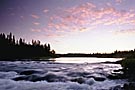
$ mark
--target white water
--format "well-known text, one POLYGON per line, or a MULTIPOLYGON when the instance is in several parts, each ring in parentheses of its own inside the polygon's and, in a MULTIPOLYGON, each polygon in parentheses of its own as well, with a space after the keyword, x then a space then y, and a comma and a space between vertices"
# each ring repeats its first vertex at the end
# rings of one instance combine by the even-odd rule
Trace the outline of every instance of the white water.
POLYGON ((103 90, 108 90, 112 87, 119 85, 123 85, 126 81, 127 80, 111 80, 107 78, 107 75, 111 74, 115 69, 121 69, 121 66, 118 64, 111 64, 99 63, 101 62, 112 61, 110 62, 116 61, 121 59, 107 58, 57 58, 55 59, 56 61, 55 62, 51 61, 50 62, 40 61, 17 61, 13 62, 7 61, 1 61, 0 64, 0 90, 100 90, 105 89, 103 90), (34 82, 31 81, 31 79, 32 75, 35 75, 40 77, 48 75, 52 74, 56 76, 57 77, 52 77, 53 81, 52 82, 48 82, 45 79, 34 82), (30 75, 21 75, 19 74, 23 71, 29 71, 27 70, 32 70, 39 71, 30 75), (17 81, 13 80, 13 78, 20 77, 22 76, 23 77, 29 76, 30 78, 25 80, 21 80, 17 81), (71 80, 77 78, 81 78, 85 81, 81 84, 77 82, 74 82, 71 80), (94 80, 93 76, 96 77, 102 77, 106 79, 103 81, 98 81, 94 80))

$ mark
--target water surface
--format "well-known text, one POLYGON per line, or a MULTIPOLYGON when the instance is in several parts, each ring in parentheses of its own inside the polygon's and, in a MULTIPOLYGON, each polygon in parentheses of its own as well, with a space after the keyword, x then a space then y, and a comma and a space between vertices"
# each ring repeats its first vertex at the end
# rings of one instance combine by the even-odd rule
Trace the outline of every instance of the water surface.
MULTIPOLYGON (((1 61, 0 64, 0 90, 108 90, 113 87, 119 85, 123 86, 122 85, 127 81, 123 79, 111 80, 106 77, 114 72, 112 71, 123 68, 118 64, 110 64, 100 63, 108 61, 112 62, 120 60, 119 58, 56 58, 50 60, 56 60, 54 61, 13 61, 15 62, 7 61, 1 61), (99 80, 95 78, 100 78, 104 80, 99 80), (18 79, 22 78, 21 79, 21 80, 18 79)), ((117 72, 120 73, 122 72, 117 72)))

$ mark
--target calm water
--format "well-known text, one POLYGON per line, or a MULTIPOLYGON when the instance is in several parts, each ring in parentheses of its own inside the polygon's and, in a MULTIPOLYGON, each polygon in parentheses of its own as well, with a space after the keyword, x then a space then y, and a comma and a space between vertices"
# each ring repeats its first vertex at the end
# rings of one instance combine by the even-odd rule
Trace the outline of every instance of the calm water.
POLYGON ((63 58, 59 58, 49 59, 51 60, 55 60, 55 62, 62 63, 81 63, 79 64, 84 63, 94 63, 107 62, 114 62, 122 59, 120 58, 96 58, 82 57, 78 57, 80 58, 74 57, 66 57, 68 58, 65 57, 63 58))
MULTIPOLYGON (((29 61, 17 61, 13 62, 9 61, 4 61, 0 62, 0 90, 108 90, 113 87, 119 85, 123 86, 122 85, 127 81, 125 80, 111 80, 106 77, 114 72, 112 71, 114 70, 123 68, 118 64, 110 64, 100 63, 103 62, 109 61, 112 62, 117 61, 122 59, 110 58, 58 58, 54 59, 50 59, 55 61, 29 61), (95 78, 101 78, 104 80, 98 80, 95 78)), ((120 73, 122 72, 117 72, 120 73)))

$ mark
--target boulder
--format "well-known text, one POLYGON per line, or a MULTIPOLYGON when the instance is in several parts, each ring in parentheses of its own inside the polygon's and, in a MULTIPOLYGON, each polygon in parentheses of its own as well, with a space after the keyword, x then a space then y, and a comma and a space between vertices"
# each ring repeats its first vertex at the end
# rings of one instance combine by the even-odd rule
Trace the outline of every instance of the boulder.
POLYGON ((16 77, 11 80, 13 80, 17 81, 26 80, 27 81, 29 77, 27 76, 18 76, 20 77, 16 77))
POLYGON ((48 74, 41 78, 42 80, 46 80, 48 82, 63 82, 67 81, 67 78, 66 78, 62 76, 58 76, 54 74, 50 74, 52 73, 48 74))
POLYGON ((67 76, 76 77, 88 77, 86 76, 90 75, 90 73, 84 72, 71 72, 67 74, 67 76))
POLYGON ((21 81, 22 80, 35 82, 37 81, 41 81, 42 79, 42 77, 38 75, 26 75, 28 76, 24 75, 26 76, 21 76, 13 78, 13 80, 17 81, 21 81))
POLYGON ((42 81, 42 77, 38 75, 30 75, 28 79, 28 81, 36 82, 37 81, 42 81))
POLYGON ((124 74, 111 74, 107 76, 107 78, 112 79, 125 79, 126 78, 124 74))
POLYGON ((20 75, 29 75, 37 73, 43 73, 41 71, 31 70, 27 70, 20 72, 20 75))
POLYGON ((95 81, 103 81, 107 79, 103 77, 93 77, 95 81))
POLYGON ((115 70, 112 71, 116 72, 123 72, 125 70, 123 69, 119 69, 115 70))
POLYGON ((72 82, 78 82, 80 84, 84 83, 86 81, 82 78, 81 77, 77 78, 71 79, 72 82))

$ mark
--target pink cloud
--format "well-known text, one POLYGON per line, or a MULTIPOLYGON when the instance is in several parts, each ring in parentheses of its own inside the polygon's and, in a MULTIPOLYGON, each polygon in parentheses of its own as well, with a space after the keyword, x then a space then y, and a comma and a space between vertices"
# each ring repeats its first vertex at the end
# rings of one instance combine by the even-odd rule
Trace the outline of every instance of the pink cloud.
POLYGON ((38 22, 33 22, 33 24, 38 26, 39 25, 41 24, 38 22))
POLYGON ((109 2, 107 2, 106 5, 110 7, 111 6, 113 5, 109 2))
MULTIPOLYGON (((51 32, 49 31, 49 35, 47 36, 52 35, 53 37, 52 33, 55 34, 59 34, 77 32, 83 32, 95 29, 97 26, 98 25, 108 25, 106 26, 113 25, 117 25, 130 24, 134 24, 135 26, 135 14, 134 10, 128 10, 130 11, 123 10, 119 10, 115 8, 109 3, 108 3, 102 8, 100 8, 92 3, 86 3, 84 4, 83 4, 76 6, 65 9, 61 9, 61 11, 54 15, 50 17, 50 21, 47 28, 48 30, 52 30, 51 32), (93 28, 88 28, 91 27, 93 28)), ((61 35, 56 35, 59 36, 61 35)))
POLYGON ((43 11, 44 13, 48 13, 50 11, 48 9, 44 9, 43 11))
POLYGON ((46 28, 44 29, 45 35, 46 36, 51 38, 58 37, 63 37, 65 35, 57 32, 59 31, 56 31, 50 30, 46 28))
POLYGON ((127 22, 132 24, 135 25, 135 19, 128 21, 127 22))
POLYGON ((34 32, 41 32, 41 30, 39 29, 33 29, 32 27, 31 31, 34 32))
POLYGON ((121 0, 115 0, 117 4, 118 3, 121 3, 123 1, 121 0))
POLYGON ((35 19, 39 19, 41 17, 37 16, 39 15, 31 14, 31 17, 35 19))
POLYGON ((116 31, 115 34, 135 34, 135 29, 124 29, 122 30, 116 31))
POLYGON ((19 17, 23 19, 24 17, 25 16, 21 16, 19 17))
POLYGON ((84 27, 86 28, 82 28, 78 29, 81 31, 79 32, 84 32, 90 30, 97 28, 95 27, 86 27, 88 28, 84 27))
POLYGON ((45 35, 48 37, 62 37, 64 35, 58 34, 51 33, 49 34, 45 35))

